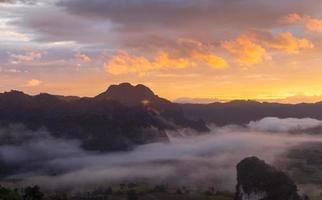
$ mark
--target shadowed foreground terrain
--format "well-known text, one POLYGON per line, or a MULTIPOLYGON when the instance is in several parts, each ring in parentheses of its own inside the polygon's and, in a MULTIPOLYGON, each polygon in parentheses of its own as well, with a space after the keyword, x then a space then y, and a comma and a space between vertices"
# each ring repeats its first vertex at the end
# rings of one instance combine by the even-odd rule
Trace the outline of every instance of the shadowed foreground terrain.
POLYGON ((302 199, 298 194, 298 190, 293 180, 288 177, 285 173, 265 163, 266 162, 255 157, 249 157, 242 160, 237 166, 237 178, 236 193, 224 192, 217 191, 215 187, 201 188, 190 188, 186 186, 174 187, 164 184, 153 186, 148 184, 130 183, 123 183, 118 185, 106 186, 102 186, 87 192, 68 192, 60 191, 43 193, 38 186, 28 187, 17 189, 9 189, 4 187, 0 187, 0 199, 7 200, 40 200, 44 199, 53 200, 63 199, 78 200, 149 200, 216 200, 242 200, 246 199, 257 200, 307 200, 308 198, 305 194, 302 199))

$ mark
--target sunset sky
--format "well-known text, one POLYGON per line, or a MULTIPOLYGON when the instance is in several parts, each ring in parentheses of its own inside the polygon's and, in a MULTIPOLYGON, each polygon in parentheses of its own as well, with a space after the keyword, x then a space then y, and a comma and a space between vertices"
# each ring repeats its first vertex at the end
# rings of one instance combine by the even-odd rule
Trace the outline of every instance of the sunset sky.
POLYGON ((173 100, 194 101, 245 99, 286 102, 312 102, 322 100, 322 0, 281 0, 277 1, 259 0, 37 0, 0 0, 0 92, 17 89, 33 95, 42 92, 66 95, 93 96, 105 90, 109 85, 123 82, 140 83, 147 85, 160 96, 173 100))

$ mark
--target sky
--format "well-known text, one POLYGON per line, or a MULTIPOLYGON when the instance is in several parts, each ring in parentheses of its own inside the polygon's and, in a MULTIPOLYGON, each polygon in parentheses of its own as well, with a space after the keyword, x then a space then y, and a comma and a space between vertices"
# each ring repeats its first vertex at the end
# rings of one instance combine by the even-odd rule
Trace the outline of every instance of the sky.
POLYGON ((94 96, 103 91, 111 84, 125 82, 145 84, 160 96, 173 100, 205 102, 216 100, 226 101, 236 99, 252 99, 264 101, 274 101, 286 103, 313 102, 322 100, 322 0, 282 0, 278 1, 254 0, 81 0, 0 0, 0 91, 21 90, 29 94, 36 94, 43 92, 65 95, 94 96))

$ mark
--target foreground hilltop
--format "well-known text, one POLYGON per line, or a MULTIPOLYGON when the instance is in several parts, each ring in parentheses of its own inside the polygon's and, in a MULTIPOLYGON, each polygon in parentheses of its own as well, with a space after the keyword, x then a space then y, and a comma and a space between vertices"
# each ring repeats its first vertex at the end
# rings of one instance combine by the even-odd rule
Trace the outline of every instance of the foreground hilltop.
POLYGON ((283 172, 276 169, 276 168, 265 163, 265 161, 261 160, 256 157, 249 157, 242 160, 237 166, 237 180, 236 193, 235 200, 243 200, 247 199, 252 200, 301 200, 303 199, 299 196, 297 187, 293 180, 287 175, 283 172))

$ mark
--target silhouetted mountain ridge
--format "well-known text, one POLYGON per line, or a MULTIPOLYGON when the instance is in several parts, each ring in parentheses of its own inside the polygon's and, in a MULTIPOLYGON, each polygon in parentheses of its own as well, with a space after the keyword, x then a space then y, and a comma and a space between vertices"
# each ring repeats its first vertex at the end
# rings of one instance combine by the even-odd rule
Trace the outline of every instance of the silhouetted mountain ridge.
POLYGON ((112 85, 104 92, 100 94, 95 97, 97 99, 102 99, 113 100, 121 103, 127 106, 136 106, 144 104, 142 103, 147 103, 151 106, 155 107, 156 108, 161 112, 169 109, 176 110, 180 110, 181 112, 181 108, 177 105, 166 99, 160 97, 155 94, 154 93, 151 89, 141 84, 135 85, 137 86, 132 85, 129 83, 122 83, 118 85, 112 85))
POLYGON ((44 93, 38 95, 32 96, 19 91, 13 91, 0 94, 0 123, 5 126, 11 124, 24 124, 28 129, 37 130, 44 127, 49 130, 49 132, 58 137, 76 138, 82 140, 82 145, 87 149, 92 150, 109 151, 130 149, 136 145, 168 140, 165 130, 175 130, 179 128, 191 128, 201 131, 207 131, 208 129, 202 121, 187 120, 184 116, 181 107, 157 96, 149 89, 143 85, 135 86, 135 87, 128 84, 122 84, 118 86, 111 86, 105 93, 93 98, 79 98, 67 99, 63 97, 44 93), (142 99, 150 101, 149 105, 141 103, 142 99), (124 100, 130 99, 129 103, 124 100))
POLYGON ((112 85, 104 92, 96 96, 95 99, 100 99, 111 100, 116 101, 126 106, 142 106, 148 107, 150 111, 152 110, 156 111, 156 113, 165 118, 169 121, 173 123, 182 127, 189 127, 195 129, 199 131, 208 131, 208 129, 202 120, 190 120, 186 119, 183 112, 181 106, 166 99, 165 99, 158 96, 149 88, 141 84, 135 86, 128 83, 122 83, 118 85, 112 85))
POLYGON ((267 117, 290 118, 312 118, 322 120, 322 102, 314 103, 289 104, 273 103, 263 103, 255 101, 243 100, 238 100, 225 103, 217 103, 219 102, 208 104, 180 104, 185 116, 192 120, 201 119, 208 123, 214 123, 218 125, 237 124, 244 124, 267 117))
MULTIPOLYGON (((261 103, 254 101, 234 101, 226 103, 198 104, 178 104, 157 96, 154 92, 144 85, 138 85, 134 86, 128 83, 123 83, 119 85, 112 85, 104 92, 93 98, 88 97, 84 98, 69 96, 60 96, 43 93, 33 96, 24 93, 19 91, 15 91, 0 93, 0 124, 5 125, 16 123, 21 123, 34 130, 44 127, 48 129, 51 133, 59 137, 77 138, 83 140, 83 146, 89 149, 106 151, 115 150, 124 150, 132 147, 136 145, 159 141, 167 141, 166 130, 175 130, 181 128, 189 128, 197 130, 199 132, 204 132, 209 130, 205 122, 219 125, 234 124, 244 124, 267 117, 274 117, 285 118, 289 117, 300 118, 304 118, 308 117, 322 120, 322 103, 308 104, 298 104, 294 105, 273 103, 261 103)), ((318 128, 313 132, 320 132, 318 128)))
MULTIPOLYGON (((104 92, 94 98, 115 100, 123 104, 131 106, 141 104, 143 100, 147 100, 151 101, 160 100, 149 88, 141 84, 134 86, 129 83, 122 83, 118 85, 112 85, 104 92)), ((166 101, 165 99, 162 100, 166 101)))

